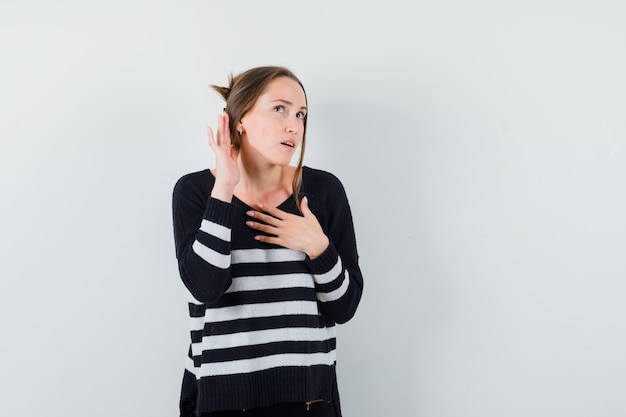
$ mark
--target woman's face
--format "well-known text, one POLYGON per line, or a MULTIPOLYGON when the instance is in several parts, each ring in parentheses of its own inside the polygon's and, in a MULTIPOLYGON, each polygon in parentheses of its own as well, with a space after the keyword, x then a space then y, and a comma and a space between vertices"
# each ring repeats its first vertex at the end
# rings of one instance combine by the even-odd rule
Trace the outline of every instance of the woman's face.
POLYGON ((283 166, 289 164, 296 149, 301 143, 304 132, 304 122, 307 113, 305 93, 297 82, 287 77, 279 77, 270 82, 252 107, 241 119, 243 133, 241 143, 241 150, 244 154, 264 160, 270 164, 283 166))

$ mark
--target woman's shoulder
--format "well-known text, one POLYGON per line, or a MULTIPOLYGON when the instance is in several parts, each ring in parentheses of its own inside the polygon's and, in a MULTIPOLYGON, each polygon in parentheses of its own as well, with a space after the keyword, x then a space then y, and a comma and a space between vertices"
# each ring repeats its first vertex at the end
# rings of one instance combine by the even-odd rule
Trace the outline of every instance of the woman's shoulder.
POLYGON ((203 169, 205 170, 195 171, 182 175, 176 182, 174 188, 174 194, 180 193, 199 192, 203 194, 209 193, 214 183, 214 177, 212 174, 210 169, 203 169))
POLYGON ((306 166, 303 166, 302 178, 303 188, 316 193, 323 192, 331 192, 329 193, 343 192, 344 187, 339 178, 334 174, 327 171, 306 166))
POLYGON ((336 184, 340 186, 341 182, 338 177, 334 174, 330 172, 320 169, 313 168, 308 166, 303 166, 303 182, 317 183, 321 182, 327 185, 330 184, 336 184))

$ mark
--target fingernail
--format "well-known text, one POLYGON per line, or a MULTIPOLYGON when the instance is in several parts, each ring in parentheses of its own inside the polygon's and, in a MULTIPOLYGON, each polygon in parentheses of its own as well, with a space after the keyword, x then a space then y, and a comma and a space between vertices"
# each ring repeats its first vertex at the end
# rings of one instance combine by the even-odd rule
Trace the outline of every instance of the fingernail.
POLYGON ((246 225, 248 226, 252 226, 253 224, 253 222, 251 221, 246 221, 246 225))
POLYGON ((246 214, 251 217, 255 216, 254 215, 254 211, 250 210, 251 211, 247 211, 246 214))

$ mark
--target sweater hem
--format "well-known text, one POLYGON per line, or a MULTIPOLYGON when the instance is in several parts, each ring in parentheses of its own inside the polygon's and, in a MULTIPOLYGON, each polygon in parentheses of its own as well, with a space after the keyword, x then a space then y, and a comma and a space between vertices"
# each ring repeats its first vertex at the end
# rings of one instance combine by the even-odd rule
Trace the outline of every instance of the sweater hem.
POLYGON ((296 402, 303 402, 321 399, 330 402, 333 398, 333 388, 336 384, 335 365, 331 366, 293 367, 283 367, 253 373, 214 377, 205 377, 198 380, 198 401, 196 410, 197 414, 215 411, 237 410, 271 406, 279 403, 296 402))

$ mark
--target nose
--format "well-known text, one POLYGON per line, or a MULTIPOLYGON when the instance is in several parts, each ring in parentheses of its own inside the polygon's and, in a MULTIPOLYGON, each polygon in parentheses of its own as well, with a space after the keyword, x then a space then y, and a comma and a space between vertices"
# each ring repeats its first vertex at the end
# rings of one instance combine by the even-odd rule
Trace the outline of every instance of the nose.
POLYGON ((293 118, 289 118, 287 123, 285 127, 285 131, 292 134, 296 135, 299 131, 300 127, 300 120, 295 117, 293 118))

